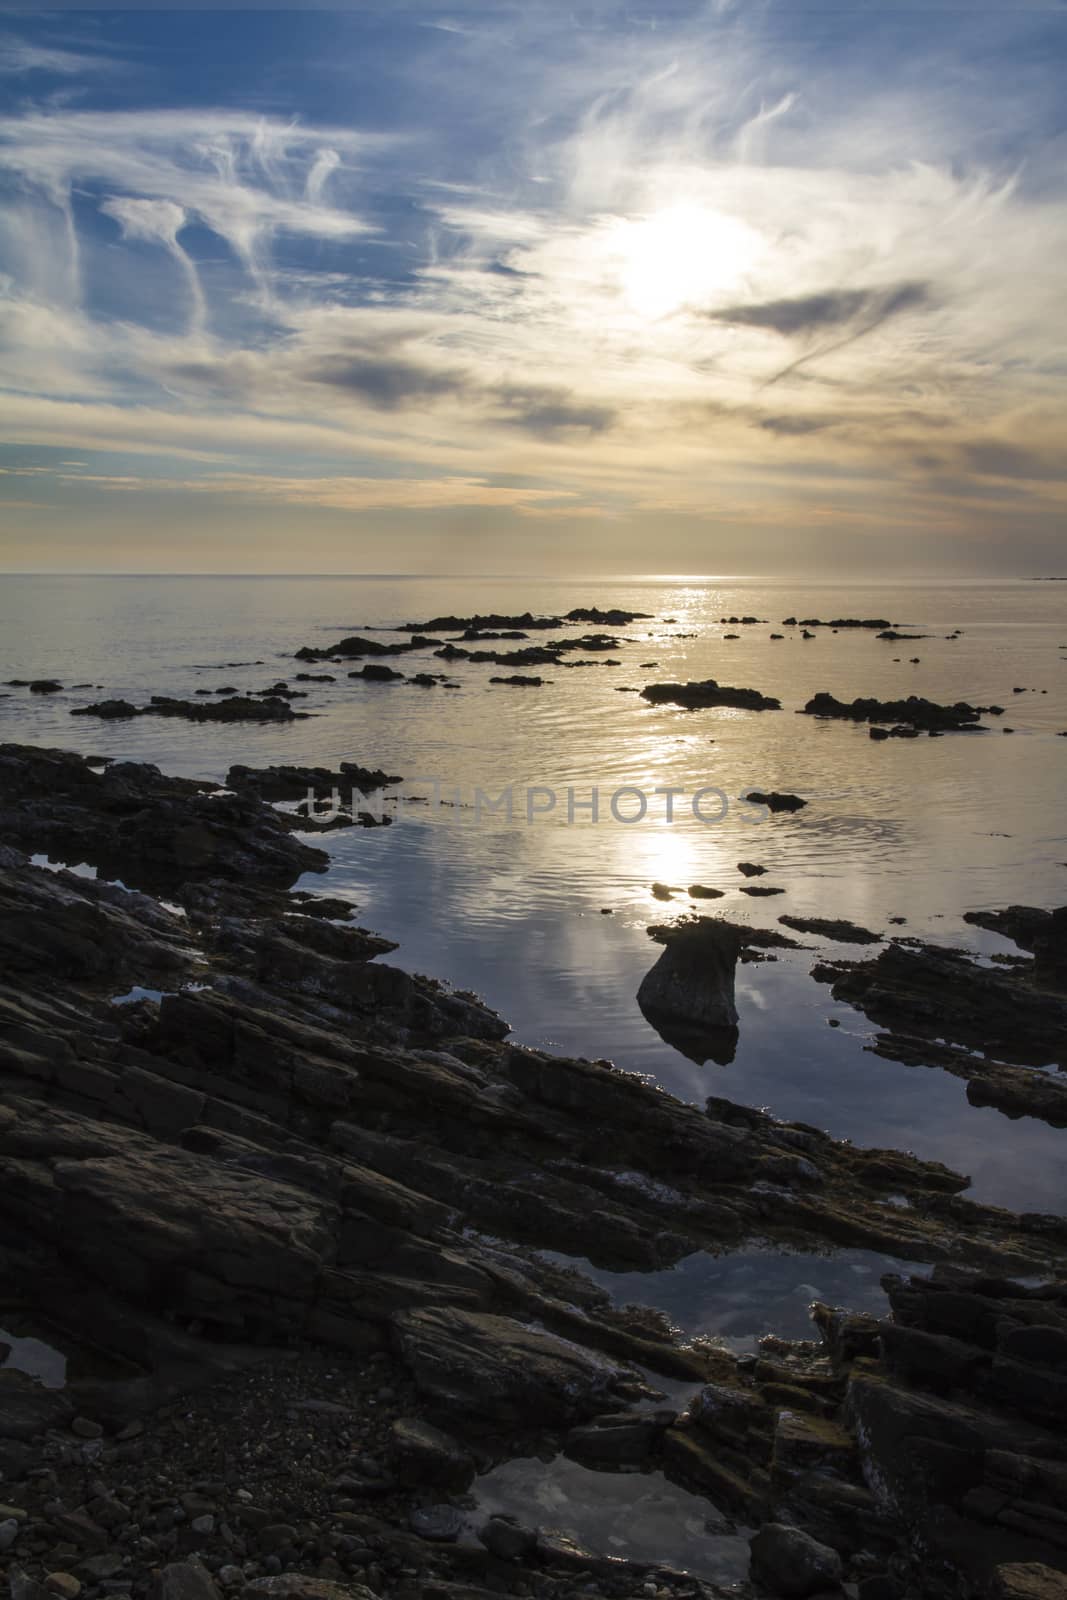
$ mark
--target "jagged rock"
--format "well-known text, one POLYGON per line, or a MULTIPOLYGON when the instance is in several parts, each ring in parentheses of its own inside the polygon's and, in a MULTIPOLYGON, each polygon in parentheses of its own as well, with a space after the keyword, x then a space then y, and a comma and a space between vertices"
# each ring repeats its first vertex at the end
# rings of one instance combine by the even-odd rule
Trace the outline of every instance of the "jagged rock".
POLYGON ((928 732, 980 731, 979 719, 984 715, 1000 714, 1003 709, 995 706, 976 707, 962 701, 948 707, 915 695, 893 701, 880 701, 874 698, 857 698, 848 703, 837 700, 831 693, 820 692, 806 703, 802 712, 816 717, 874 723, 893 723, 928 732))
POLYGON ((611 1400, 624 1376, 620 1369, 548 1334, 532 1332, 510 1319, 451 1307, 434 1306, 400 1314, 393 1320, 400 1349, 420 1391, 429 1401, 455 1415, 468 1414, 506 1424, 560 1425, 593 1414, 611 1400))

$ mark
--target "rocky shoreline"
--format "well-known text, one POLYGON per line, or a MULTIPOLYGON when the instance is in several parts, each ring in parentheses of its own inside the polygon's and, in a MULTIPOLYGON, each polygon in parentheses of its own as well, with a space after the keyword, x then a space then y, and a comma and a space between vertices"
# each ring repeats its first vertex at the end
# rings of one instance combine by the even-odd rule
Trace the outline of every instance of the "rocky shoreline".
MULTIPOLYGON (((750 1581, 758 1593, 807 1596, 858 1583, 860 1600, 1063 1593, 1067 1560, 1062 1503, 1067 1471, 1067 1219, 985 1207, 963 1197, 966 1178, 898 1151, 866 1150, 719 1099, 694 1108, 601 1061, 570 1060, 510 1043, 507 1024, 477 998, 387 965, 390 942, 348 921, 348 905, 292 887, 329 860, 306 841, 308 823, 269 805, 307 791, 308 768, 232 769, 229 792, 134 764, 0 745, 0 1260, 5 1270, 0 1327, 47 1331, 70 1364, 65 1388, 47 1389, 10 1363, 0 1370, 0 1544, 14 1600, 133 1594, 211 1600, 218 1592, 322 1600, 493 1594, 663 1596, 713 1592, 708 1580, 582 1548, 542 1522, 479 1517, 477 1473, 511 1458, 564 1452, 603 1473, 659 1473, 706 1496, 719 1527, 756 1531, 750 1581), (622 1309, 562 1256, 614 1271, 659 1270, 701 1250, 720 1253, 753 1241, 804 1250, 861 1246, 917 1263, 916 1277, 890 1283, 891 1319, 818 1309, 819 1343, 764 1342, 757 1358, 681 1339, 655 1311, 622 1309), (95 867, 97 877, 31 863, 34 854, 95 867)), ((1049 984, 1062 981, 1061 926, 1017 919, 1049 984)), ((369 790, 394 779, 353 765, 314 782, 369 790)), ((1030 1008, 1045 1029, 1060 1027, 1062 1014, 1045 990, 1030 1008)), ((871 982, 834 970, 874 1016, 871 982)), ((466 619, 468 626, 534 625, 526 617, 466 619)), ((566 618, 620 626, 613 613, 566 618)))

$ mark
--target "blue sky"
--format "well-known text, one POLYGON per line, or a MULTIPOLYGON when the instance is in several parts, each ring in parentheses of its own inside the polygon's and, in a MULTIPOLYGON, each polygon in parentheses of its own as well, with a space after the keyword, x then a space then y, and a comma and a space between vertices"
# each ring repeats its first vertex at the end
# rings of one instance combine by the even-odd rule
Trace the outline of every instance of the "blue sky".
POLYGON ((1064 447, 1067 7, 769 3, 393 4, 341 8, 0 11, 0 566, 11 569, 255 571, 1062 571, 1067 451, 1064 447))

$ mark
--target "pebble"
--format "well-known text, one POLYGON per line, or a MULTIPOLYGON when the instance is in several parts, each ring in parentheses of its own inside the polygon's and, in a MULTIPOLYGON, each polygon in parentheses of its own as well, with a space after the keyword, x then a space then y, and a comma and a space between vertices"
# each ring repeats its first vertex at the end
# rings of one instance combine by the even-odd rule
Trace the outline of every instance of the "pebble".
POLYGON ((95 1440, 102 1437, 104 1430, 101 1424, 93 1420, 80 1416, 74 1418, 71 1424, 71 1430, 82 1439, 95 1440))
POLYGON ((50 1593, 60 1597, 60 1600, 78 1600, 82 1587, 80 1581, 73 1575, 64 1571, 57 1571, 47 1575, 44 1581, 45 1589, 50 1593))
POLYGON ((209 1535, 214 1532, 215 1524, 214 1514, 207 1513, 193 1518, 190 1525, 193 1532, 200 1535, 209 1535))
POLYGON ((0 1551, 5 1551, 11 1548, 18 1536, 20 1529, 20 1523, 14 1517, 10 1517, 0 1523, 0 1551))

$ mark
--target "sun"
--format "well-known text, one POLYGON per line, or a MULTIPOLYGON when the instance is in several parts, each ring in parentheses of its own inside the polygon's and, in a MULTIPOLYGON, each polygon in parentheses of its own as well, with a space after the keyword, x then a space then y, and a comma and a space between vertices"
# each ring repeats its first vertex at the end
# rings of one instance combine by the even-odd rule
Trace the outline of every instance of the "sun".
POLYGON ((677 204, 639 219, 621 219, 613 225, 610 246, 618 265, 620 286, 626 303, 637 315, 650 319, 666 316, 687 305, 705 302, 713 295, 736 286, 764 249, 760 234, 738 218, 712 208, 695 204, 677 204))

